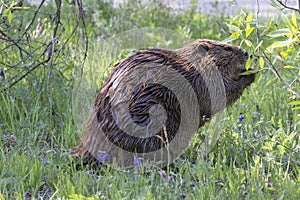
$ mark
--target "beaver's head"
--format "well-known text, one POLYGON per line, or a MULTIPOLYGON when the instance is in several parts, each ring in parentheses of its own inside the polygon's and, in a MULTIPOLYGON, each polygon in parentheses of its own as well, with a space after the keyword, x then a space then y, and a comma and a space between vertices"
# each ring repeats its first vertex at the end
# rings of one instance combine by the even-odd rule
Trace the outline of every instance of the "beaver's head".
POLYGON ((242 94, 243 90, 253 82, 255 77, 255 73, 250 74, 246 75, 242 75, 240 74, 246 71, 246 63, 249 56, 247 52, 239 47, 228 44, 220 43, 216 41, 208 40, 198 40, 198 45, 205 49, 206 53, 205 57, 209 59, 207 60, 212 60, 215 65, 222 75, 226 91, 227 99, 227 104, 228 106, 235 102, 239 97, 242 94))
POLYGON ((208 74, 209 77, 213 78, 217 77, 216 74, 221 74, 224 84, 226 90, 227 100, 227 106, 235 102, 242 93, 244 89, 248 86, 253 82, 255 77, 255 73, 247 75, 242 75, 240 74, 246 71, 246 63, 249 56, 247 52, 239 47, 228 44, 225 44, 217 41, 205 39, 200 39, 179 50, 180 54, 185 56, 202 74, 208 74))
POLYGON ((197 51, 205 57, 205 61, 206 60, 214 61, 213 62, 218 69, 222 74, 225 77, 235 80, 241 78, 241 73, 246 71, 245 65, 247 60, 249 56, 247 52, 237 46, 235 46, 228 44, 221 43, 217 41, 209 40, 203 39, 205 40, 199 40, 194 43, 198 46, 197 51))

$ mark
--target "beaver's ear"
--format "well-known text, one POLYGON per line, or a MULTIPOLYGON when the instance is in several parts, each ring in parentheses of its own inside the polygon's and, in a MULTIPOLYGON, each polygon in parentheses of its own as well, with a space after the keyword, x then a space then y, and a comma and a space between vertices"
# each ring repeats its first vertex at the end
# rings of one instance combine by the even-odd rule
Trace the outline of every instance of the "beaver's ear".
POLYGON ((206 44, 199 44, 197 48, 197 53, 203 56, 205 56, 209 49, 209 46, 206 44))

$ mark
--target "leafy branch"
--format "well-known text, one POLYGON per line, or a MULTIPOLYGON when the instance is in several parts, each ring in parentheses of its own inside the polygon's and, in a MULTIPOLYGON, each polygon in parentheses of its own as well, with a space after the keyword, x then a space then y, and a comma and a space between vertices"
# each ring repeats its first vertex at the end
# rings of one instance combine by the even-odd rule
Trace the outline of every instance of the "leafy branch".
POLYGON ((281 23, 274 22, 271 18, 268 25, 263 24, 259 19, 260 8, 258 0, 257 3, 258 6, 255 20, 252 13, 246 13, 241 11, 240 15, 227 21, 230 23, 224 23, 228 26, 223 28, 230 36, 225 42, 240 40, 240 45, 248 49, 250 53, 254 56, 253 59, 248 59, 246 68, 248 68, 252 62, 259 62, 260 69, 256 71, 269 70, 279 79, 283 86, 287 88, 295 98, 300 99, 300 95, 296 85, 300 84, 299 77, 300 73, 299 62, 299 48, 300 42, 299 35, 300 29, 297 22, 297 17, 293 9, 289 17, 283 14, 280 14, 278 19, 281 23), (264 68, 266 62, 269 68, 264 68), (285 72, 283 73, 279 72, 282 68, 285 72), (285 74, 285 78, 281 77, 285 74))

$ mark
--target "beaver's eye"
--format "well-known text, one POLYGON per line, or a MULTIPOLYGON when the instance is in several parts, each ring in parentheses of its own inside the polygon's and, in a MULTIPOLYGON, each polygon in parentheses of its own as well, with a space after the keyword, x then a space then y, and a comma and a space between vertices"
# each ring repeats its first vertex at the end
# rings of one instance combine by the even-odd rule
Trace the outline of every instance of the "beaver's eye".
POLYGON ((232 51, 232 48, 230 47, 225 47, 225 49, 224 47, 225 51, 232 51))

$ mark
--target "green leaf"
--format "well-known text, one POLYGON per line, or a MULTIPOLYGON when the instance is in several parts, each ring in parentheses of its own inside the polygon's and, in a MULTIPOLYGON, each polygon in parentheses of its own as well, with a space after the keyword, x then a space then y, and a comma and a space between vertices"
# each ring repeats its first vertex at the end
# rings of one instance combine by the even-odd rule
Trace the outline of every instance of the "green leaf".
POLYGON ((241 33, 241 31, 237 26, 230 24, 226 23, 226 24, 230 30, 233 30, 235 32, 241 33))
POLYGON ((230 38, 237 39, 238 39, 240 35, 239 32, 235 32, 231 34, 230 38))
POLYGON ((297 22, 296 16, 294 11, 292 11, 292 24, 296 27, 298 27, 297 22))
POLYGON ((280 47, 284 47, 291 46, 289 45, 293 42, 293 38, 292 35, 291 35, 288 40, 279 42, 277 46, 280 47))
POLYGON ((12 12, 10 11, 7 16, 8 23, 10 24, 12 20, 12 12))
POLYGON ((290 29, 286 28, 284 28, 274 31, 267 35, 267 36, 271 37, 275 37, 273 38, 277 37, 281 37, 291 33, 290 29))
POLYGON ((231 23, 239 25, 240 23, 240 21, 239 20, 231 19, 226 19, 226 21, 231 22, 231 23))
POLYGON ((263 40, 260 41, 260 42, 256 47, 254 51, 255 52, 258 50, 263 43, 263 40))
POLYGON ((291 35, 288 40, 280 41, 276 41, 267 48, 270 50, 272 50, 276 48, 287 47, 293 42, 293 38, 292 36, 294 35, 291 35))
POLYGON ((250 28, 247 27, 245 31, 246 31, 246 38, 251 34, 254 29, 254 27, 248 27, 250 28))
POLYGON ((260 68, 264 68, 264 60, 262 56, 261 58, 260 56, 259 61, 260 68))
POLYGON ((300 108, 300 106, 299 106, 292 108, 292 110, 299 110, 300 108))
POLYGON ((251 22, 253 19, 253 14, 254 13, 250 12, 247 17, 246 20, 246 22, 251 22))
MULTIPOLYGON (((242 73, 239 74, 243 76, 244 74, 244 76, 249 75, 255 73, 257 73, 257 71, 253 70, 248 70, 242 73)), ((249 65, 248 69, 250 67, 249 65)))
POLYGON ((282 14, 280 16, 284 24, 288 25, 288 27, 292 27, 292 22, 291 24, 290 16, 288 16, 284 14, 280 13, 282 14))
POLYGON ((8 7, 6 10, 5 8, 2 14, 4 16, 6 16, 9 11, 8 7))
POLYGON ((271 0, 271 1, 270 5, 275 8, 275 9, 280 10, 281 7, 279 3, 275 0, 271 0))
POLYGON ((250 113, 247 112, 243 115, 245 115, 245 117, 251 121, 253 121, 253 119, 250 114, 250 113))
POLYGON ((251 41, 246 39, 244 40, 246 44, 248 47, 252 47, 253 46, 251 41))
POLYGON ((246 68, 247 71, 249 69, 251 64, 251 61, 250 56, 247 60, 245 68, 246 68))
POLYGON ((14 10, 28 9, 31 7, 18 6, 14 6, 14 10))
POLYGON ((290 102, 289 105, 300 105, 300 101, 292 101, 294 102, 290 102))
POLYGON ((14 1, 12 1, 8 9, 11 10, 9 9, 13 8, 14 4, 15 5, 14 1))

